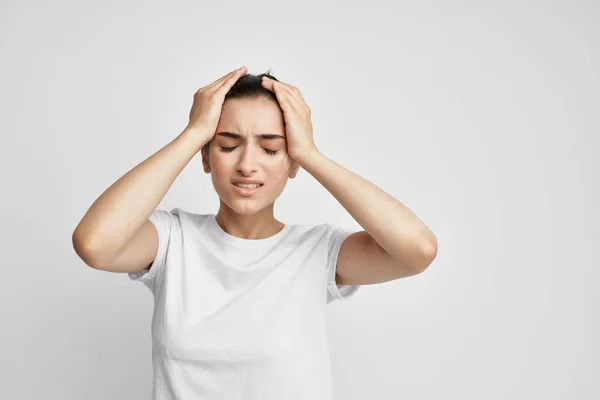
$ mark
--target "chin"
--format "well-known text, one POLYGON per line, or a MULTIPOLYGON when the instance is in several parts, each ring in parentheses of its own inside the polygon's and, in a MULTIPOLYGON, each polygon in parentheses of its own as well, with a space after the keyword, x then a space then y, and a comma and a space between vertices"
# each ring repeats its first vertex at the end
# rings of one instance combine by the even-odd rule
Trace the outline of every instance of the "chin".
POLYGON ((227 192, 226 196, 220 195, 221 202, 223 203, 232 210, 236 213, 242 215, 253 215, 263 209, 266 205, 260 199, 256 198, 241 198, 231 194, 227 192))
POLYGON ((226 204, 236 213, 240 215, 253 215, 257 213, 264 208, 259 206, 256 204, 249 204, 249 202, 235 202, 235 201, 231 204, 226 204))

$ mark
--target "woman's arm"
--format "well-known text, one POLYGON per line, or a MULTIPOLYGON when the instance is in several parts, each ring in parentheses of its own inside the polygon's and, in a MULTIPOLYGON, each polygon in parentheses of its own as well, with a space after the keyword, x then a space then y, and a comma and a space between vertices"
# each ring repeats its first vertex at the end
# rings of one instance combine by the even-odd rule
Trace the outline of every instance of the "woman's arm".
POLYGON ((72 237, 73 245, 77 253, 91 263, 102 265, 115 259, 127 245, 149 218, 177 177, 188 163, 215 134, 225 96, 234 83, 248 71, 243 67, 230 72, 209 85, 199 89, 194 95, 194 99, 190 114, 190 120, 186 129, 168 144, 125 174, 101 194, 91 206, 76 228, 72 237))
POLYGON ((373 280, 387 280, 409 274, 412 271, 421 271, 429 265, 437 253, 437 240, 435 235, 402 203, 372 183, 329 159, 319 152, 314 142, 310 109, 304 100, 298 88, 287 83, 275 81, 265 77, 263 81, 264 87, 274 92, 283 111, 284 115, 288 153, 303 168, 318 180, 340 203, 365 230, 367 234, 355 235, 350 251, 345 252, 353 257, 343 257, 347 260, 354 258, 360 254, 361 260, 353 261, 351 270, 359 268, 360 261, 374 256, 382 266, 380 271, 370 271, 371 276, 362 276, 373 280), (373 238, 378 246, 372 246, 372 239, 373 238), (398 268, 392 269, 395 264, 398 268))
POLYGON ((122 176, 100 195, 90 207, 74 231, 72 238, 74 248, 79 256, 83 258, 91 265, 103 265, 115 259, 128 244, 156 208, 178 175, 203 145, 192 131, 185 130, 168 144, 122 176))
POLYGON ((398 200, 369 181, 331 160, 315 149, 298 161, 303 168, 322 184, 389 255, 398 260, 400 264, 412 266, 415 271, 422 271, 435 258, 437 251, 437 238, 428 228, 411 210, 398 200))

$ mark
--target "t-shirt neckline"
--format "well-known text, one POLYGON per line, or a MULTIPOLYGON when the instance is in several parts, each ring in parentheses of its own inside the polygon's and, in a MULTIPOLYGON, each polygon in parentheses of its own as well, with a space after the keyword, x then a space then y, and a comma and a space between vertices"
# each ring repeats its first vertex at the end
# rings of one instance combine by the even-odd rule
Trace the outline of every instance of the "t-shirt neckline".
POLYGON ((208 214, 207 219, 207 228, 210 235, 214 238, 233 246, 241 248, 262 248, 273 245, 286 235, 290 227, 289 224, 285 224, 281 230, 268 238, 258 239, 246 239, 234 236, 223 230, 216 220, 216 214, 208 214))

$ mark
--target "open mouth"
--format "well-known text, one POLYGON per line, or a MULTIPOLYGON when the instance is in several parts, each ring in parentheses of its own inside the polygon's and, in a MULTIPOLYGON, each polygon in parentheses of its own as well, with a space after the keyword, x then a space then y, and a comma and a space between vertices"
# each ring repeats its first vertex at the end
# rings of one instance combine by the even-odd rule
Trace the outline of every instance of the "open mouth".
POLYGON ((239 185, 231 183, 237 193, 243 196, 248 196, 253 194, 259 190, 265 184, 237 186, 239 185))

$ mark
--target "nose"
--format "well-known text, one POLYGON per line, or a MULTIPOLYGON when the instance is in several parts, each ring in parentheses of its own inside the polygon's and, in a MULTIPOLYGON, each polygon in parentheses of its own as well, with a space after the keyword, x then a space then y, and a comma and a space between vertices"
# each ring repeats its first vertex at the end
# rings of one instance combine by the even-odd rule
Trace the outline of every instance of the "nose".
POLYGON ((242 146, 242 148, 240 157, 238 161, 237 169, 245 175, 249 175, 253 172, 257 172, 257 167, 256 165, 258 157, 253 153, 257 150, 251 145, 242 146))

